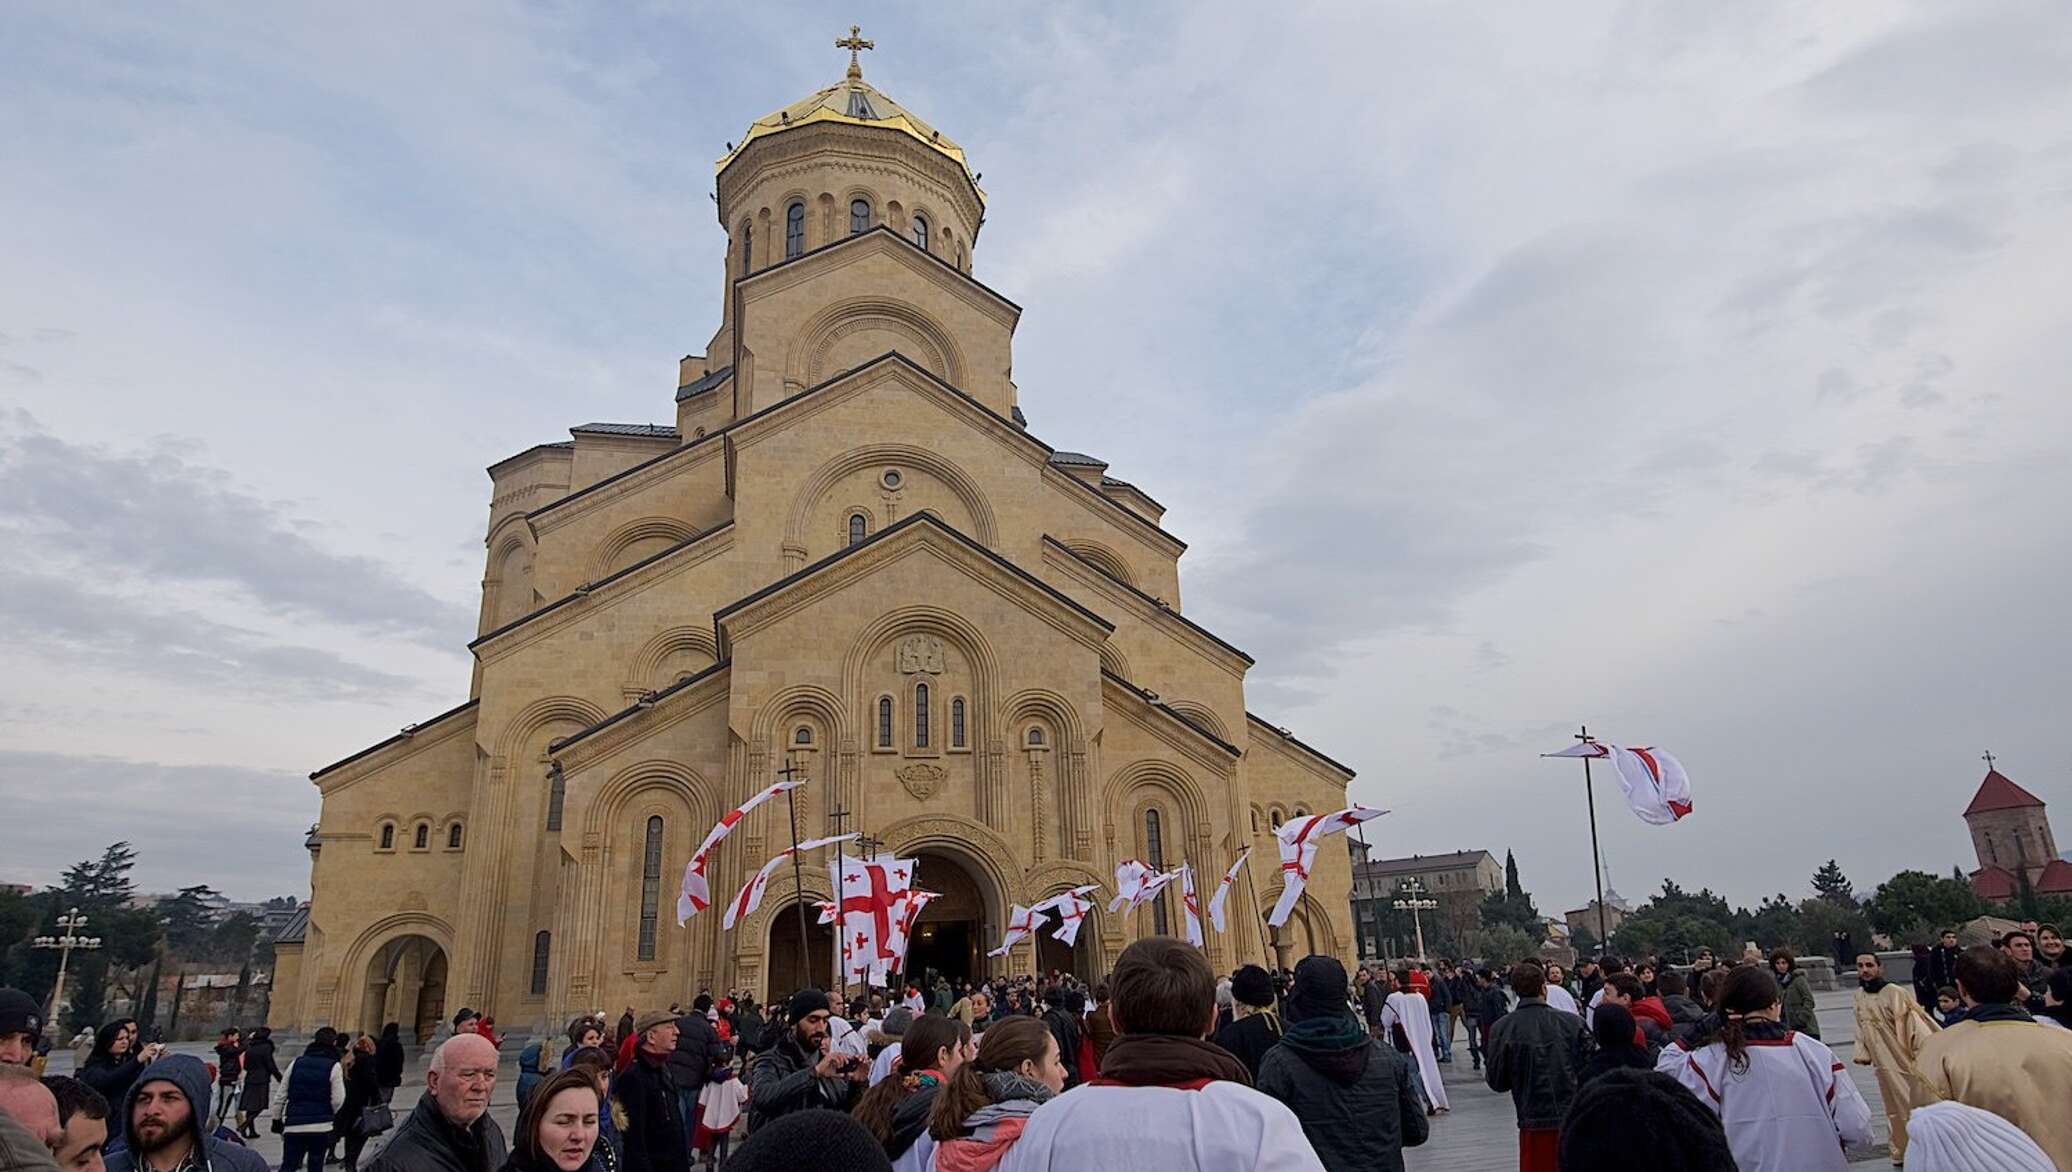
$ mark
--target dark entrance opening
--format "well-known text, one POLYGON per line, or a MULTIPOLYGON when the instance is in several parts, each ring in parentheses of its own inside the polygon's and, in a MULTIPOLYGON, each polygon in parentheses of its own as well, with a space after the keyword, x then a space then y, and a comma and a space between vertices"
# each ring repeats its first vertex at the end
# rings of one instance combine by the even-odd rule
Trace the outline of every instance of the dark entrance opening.
POLYGON ((914 884, 918 889, 940 893, 920 915, 908 953, 908 980, 924 979, 931 984, 936 974, 952 982, 972 979, 983 974, 986 930, 986 907, 979 884, 965 867, 948 855, 922 851, 917 854, 918 865, 914 884))
POLYGON ((816 924, 817 916, 808 911, 806 928, 808 957, 803 966, 799 957, 799 913, 795 904, 780 911, 769 920, 767 1000, 773 1005, 800 988, 811 987, 827 990, 831 988, 834 977, 832 926, 816 924))

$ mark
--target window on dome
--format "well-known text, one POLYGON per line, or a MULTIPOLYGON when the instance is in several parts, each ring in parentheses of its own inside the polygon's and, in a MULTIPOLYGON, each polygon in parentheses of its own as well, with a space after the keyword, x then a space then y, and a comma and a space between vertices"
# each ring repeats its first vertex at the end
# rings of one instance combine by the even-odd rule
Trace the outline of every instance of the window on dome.
POLYGON ((913 239, 916 245, 924 251, 929 249, 929 225, 925 216, 917 215, 913 219, 913 239))
POLYGON ((786 215, 785 258, 790 259, 801 255, 804 250, 805 207, 803 202, 795 201, 787 207, 786 215))
POLYGON ((866 199, 860 197, 852 200, 850 207, 850 234, 858 234, 868 231, 872 225, 872 208, 870 202, 866 199))
POLYGON ((752 262, 752 226, 744 221, 740 231, 740 249, 739 270, 741 275, 745 276, 750 273, 752 262))

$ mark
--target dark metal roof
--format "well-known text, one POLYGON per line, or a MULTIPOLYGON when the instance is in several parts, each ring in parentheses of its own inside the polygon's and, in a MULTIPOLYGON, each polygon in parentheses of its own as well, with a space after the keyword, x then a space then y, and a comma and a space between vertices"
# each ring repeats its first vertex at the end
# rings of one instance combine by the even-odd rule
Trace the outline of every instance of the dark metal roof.
POLYGON ((1493 856, 1487 850, 1471 850, 1424 856, 1417 855, 1399 858, 1375 859, 1355 865, 1358 873, 1364 876, 1379 874, 1407 874, 1478 867, 1480 858, 1487 856, 1493 860, 1493 856))
POLYGON ((673 425, 599 422, 593 422, 570 428, 572 435, 584 433, 671 439, 679 438, 678 430, 673 425))
POLYGON ((1248 711, 1247 716, 1250 721, 1274 733, 1287 743, 1295 746, 1312 756, 1343 772, 1349 778, 1357 776, 1357 771, 1301 740, 1280 726, 1276 725, 1257 714, 1248 711))
POLYGON ((1248 654, 1182 614, 1154 596, 1110 573, 1099 565, 1085 558, 1048 533, 1044 534, 1042 541, 1146 603, 1156 607, 1165 614, 1234 655, 1244 660, 1247 665, 1256 665, 1256 660, 1248 654))
POLYGON ((419 732, 425 731, 458 714, 476 707, 480 700, 470 700, 426 720, 406 727, 396 734, 317 770, 309 775, 313 781, 330 772, 384 748, 407 740, 419 732))
POLYGON ((272 944, 297 944, 305 942, 310 915, 310 903, 304 902, 297 908, 292 917, 283 924, 272 936, 272 944))
POLYGON ((1153 709, 1165 715, 1195 734, 1213 744, 1232 757, 1242 757, 1242 751, 1156 697, 1150 690, 1104 668, 1101 673, 1103 678, 1113 682, 1135 695, 1153 709))
POLYGON ((680 402, 697 395, 713 389, 725 381, 732 375, 733 369, 731 365, 709 373, 690 383, 679 387, 676 394, 675 399, 680 402))
POLYGON ((1049 457, 1049 461, 1052 465, 1095 467, 1104 468, 1108 466, 1108 462, 1084 453, 1062 450, 1053 450, 1049 457))

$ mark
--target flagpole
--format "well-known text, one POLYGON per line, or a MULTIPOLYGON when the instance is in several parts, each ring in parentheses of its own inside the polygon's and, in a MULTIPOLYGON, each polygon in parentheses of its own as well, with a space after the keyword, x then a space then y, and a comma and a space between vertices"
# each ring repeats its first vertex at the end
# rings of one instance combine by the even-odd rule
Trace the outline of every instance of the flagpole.
MULTIPOLYGON (((832 886, 835 909, 832 930, 837 944, 834 960, 838 967, 835 976, 837 985, 841 991, 841 999, 846 1003, 849 969, 843 906, 845 902, 846 852, 844 845, 838 842, 836 846, 836 859, 832 875, 832 886)), ((850 814, 837 802, 829 811, 827 816, 831 826, 830 833, 840 835, 850 814)))
MULTIPOLYGON (((1590 757, 1584 756, 1583 761, 1585 772, 1586 801, 1589 813, 1593 860, 1593 877, 1596 887, 1597 917, 1599 921, 1598 947, 1597 951, 1599 956, 1605 955, 1608 944, 1607 914, 1605 909, 1599 836, 1594 804, 1594 790, 1590 757)), ((1596 743, 1595 738, 1588 734, 1587 725, 1582 725, 1575 739, 1587 745, 1596 743)))
MULTIPOLYGON (((806 901, 799 850, 798 823, 795 790, 786 790, 788 817, 792 848, 792 866, 795 883, 795 901, 800 954, 801 980, 807 979, 810 970, 810 958, 805 907, 806 901)), ((789 783, 798 773, 791 755, 787 754, 786 764, 780 775, 789 783)))
POLYGON ((1249 893, 1254 903, 1255 921, 1259 932, 1263 955, 1272 968, 1278 969, 1278 952, 1271 944, 1268 936, 1267 911, 1259 896, 1252 868, 1247 866, 1244 871, 1249 893))

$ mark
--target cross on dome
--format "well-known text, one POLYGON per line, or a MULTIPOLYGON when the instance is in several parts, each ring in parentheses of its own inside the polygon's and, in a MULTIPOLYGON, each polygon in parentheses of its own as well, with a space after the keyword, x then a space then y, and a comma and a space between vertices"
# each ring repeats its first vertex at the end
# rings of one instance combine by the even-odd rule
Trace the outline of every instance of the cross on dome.
POLYGON ((836 48, 849 50, 851 55, 847 71, 847 78, 858 80, 862 78, 859 55, 860 51, 874 49, 874 41, 862 39, 860 35, 860 25, 852 25, 848 38, 837 38, 834 43, 836 48))

